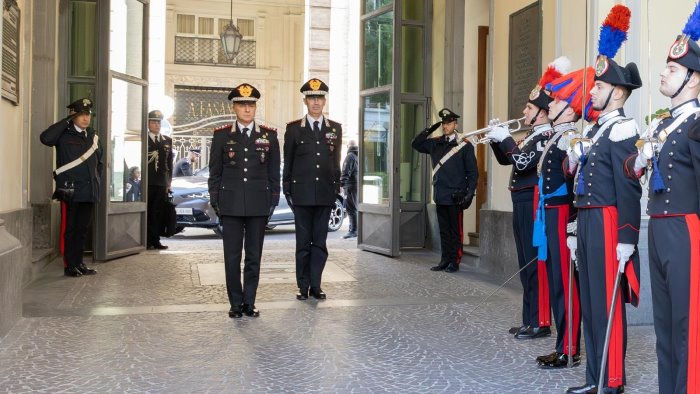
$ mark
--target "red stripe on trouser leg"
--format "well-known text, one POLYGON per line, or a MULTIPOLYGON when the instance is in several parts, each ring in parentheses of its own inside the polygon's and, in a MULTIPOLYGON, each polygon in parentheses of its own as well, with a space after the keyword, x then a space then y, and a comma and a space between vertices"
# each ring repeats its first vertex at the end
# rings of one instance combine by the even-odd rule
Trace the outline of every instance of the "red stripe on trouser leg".
POLYGON ((62 201, 61 204, 61 220, 60 239, 59 244, 60 252, 63 258, 64 269, 68 267, 68 263, 65 257, 65 235, 67 219, 67 203, 62 201))
POLYGON ((571 265, 570 256, 570 251, 566 244, 567 235, 566 230, 569 213, 569 206, 565 205, 557 208, 559 210, 557 228, 559 243, 559 248, 560 262, 551 262, 554 264, 560 264, 564 294, 564 309, 565 313, 564 318, 565 322, 564 345, 564 353, 568 355, 574 355, 578 354, 577 344, 579 340, 578 336, 581 316, 578 286, 576 281, 572 277, 571 295, 569 292, 569 278, 571 265), (571 317, 571 325, 572 331, 569 331, 569 297, 572 296, 571 303, 572 308, 571 317), (569 348, 569 336, 573 336, 571 339, 571 348, 569 348))
POLYGON ((551 326, 551 311, 549 295, 550 295, 547 270, 546 265, 546 261, 538 260, 537 270, 538 278, 538 290, 539 308, 538 312, 539 316, 539 327, 551 326))
MULTIPOLYGON (((616 250, 618 241, 617 231, 618 227, 618 222, 617 209, 613 207, 602 208, 604 226, 605 250, 606 296, 606 314, 609 313, 615 282, 617 277, 618 265, 616 250)), ((609 343, 607 366, 608 380, 608 387, 613 388, 620 387, 623 383, 623 337, 622 317, 621 310, 624 306, 621 301, 621 291, 619 290, 617 296, 614 301, 616 303, 609 343)))
POLYGON ((700 219, 696 214, 686 215, 686 222, 688 226, 690 243, 690 277, 688 323, 688 340, 687 393, 694 394, 700 392, 700 368, 698 364, 698 357, 700 353, 700 320, 698 315, 700 304, 700 290, 698 281, 700 281, 700 219))
POLYGON ((459 210, 458 216, 459 236, 459 247, 457 253, 456 264, 460 264, 463 253, 463 242, 464 238, 463 233, 463 211, 459 210))

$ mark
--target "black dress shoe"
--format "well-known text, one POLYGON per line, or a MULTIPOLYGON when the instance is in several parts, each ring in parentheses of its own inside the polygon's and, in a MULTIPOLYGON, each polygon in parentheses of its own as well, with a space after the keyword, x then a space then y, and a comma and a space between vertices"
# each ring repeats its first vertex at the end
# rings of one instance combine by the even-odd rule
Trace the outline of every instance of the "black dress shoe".
POLYGON ((311 288, 309 294, 315 298, 315 299, 320 300, 326 299, 326 294, 320 289, 322 288, 311 288))
POLYGON ((259 317, 260 313, 259 312, 255 307, 255 305, 249 304, 243 304, 243 311, 246 316, 251 317, 259 317))
POLYGON ((536 358, 536 362, 540 365, 544 363, 549 362, 559 357, 563 353, 559 353, 555 351, 555 352, 545 355, 539 356, 536 358))
POLYGON ((309 291, 307 287, 307 289, 299 288, 299 290, 296 295, 297 300, 306 300, 308 299, 309 291))
POLYGON ((441 261, 439 264, 430 268, 431 271, 442 271, 444 270, 448 267, 449 263, 450 262, 441 261))
POLYGON ((459 271, 459 265, 454 263, 450 263, 445 269, 445 272, 450 273, 456 272, 459 271))
POLYGON ((517 334, 517 333, 525 330, 530 326, 523 325, 522 326, 516 327, 511 327, 509 330, 509 334, 517 334))
POLYGON ((581 386, 571 387, 567 389, 566 393, 577 394, 598 394, 597 385, 587 384, 581 386))
MULTIPOLYGON (((568 355, 561 353, 556 353, 558 354, 555 358, 546 360, 540 363, 540 367, 544 369, 560 369, 568 367, 568 355)), ((572 366, 580 366, 580 355, 574 355, 572 361, 572 366)))
POLYGON ((229 311, 228 314, 230 318, 242 318, 242 310, 241 306, 232 306, 229 311))
POLYGON ((156 244, 155 246, 154 244, 154 248, 158 250, 163 250, 168 249, 168 246, 160 244, 156 244))
POLYGON ((75 277, 80 277, 83 275, 78 268, 74 267, 70 268, 65 268, 64 271, 64 276, 75 277))
POLYGON ((547 327, 538 327, 534 328, 530 327, 526 330, 521 332, 516 333, 514 337, 517 339, 533 339, 550 336, 551 332, 550 327, 546 326, 547 327))
POLYGON ((80 264, 77 268, 83 276, 84 275, 93 275, 97 274, 97 271, 94 269, 88 267, 83 263, 84 264, 80 264))

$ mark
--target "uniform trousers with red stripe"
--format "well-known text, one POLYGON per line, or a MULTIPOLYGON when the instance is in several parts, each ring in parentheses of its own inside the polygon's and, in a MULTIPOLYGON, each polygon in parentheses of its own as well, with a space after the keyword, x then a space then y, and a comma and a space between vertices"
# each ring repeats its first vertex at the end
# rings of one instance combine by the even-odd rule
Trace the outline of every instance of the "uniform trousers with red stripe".
POLYGON ((681 216, 650 218, 648 232, 650 273, 658 365, 659 392, 663 394, 668 393, 693 393, 700 391, 700 371, 698 367, 698 347, 700 343, 698 328, 698 301, 698 290, 700 282, 700 220, 696 214, 681 216))
POLYGON ((439 227, 441 243, 441 262, 445 262, 457 264, 461 263, 462 251, 462 224, 463 212, 459 205, 448 205, 436 204, 436 210, 439 227))
MULTIPOLYGON (((519 202, 513 202, 513 229, 518 259, 519 268, 523 270, 519 274, 523 290, 522 307, 522 325, 535 328, 540 326, 540 310, 538 268, 538 262, 531 262, 537 258, 537 250, 533 245, 534 209, 534 200, 531 199, 519 202)), ((547 314, 549 314, 549 305, 546 306, 547 314)))
POLYGON ((545 208, 545 222, 548 248, 547 271, 549 282, 551 308, 553 313, 557 332, 556 347, 556 352, 571 355, 579 354, 580 344, 581 316, 579 298, 579 288, 578 273, 570 262, 570 253, 566 243, 567 234, 566 229, 569 218, 569 204, 565 205, 551 206, 545 208), (569 277, 570 269, 572 269, 571 298, 571 325, 572 329, 569 333, 569 277), (571 334, 571 349, 568 348, 571 334))
POLYGON ((88 228, 92 218, 94 203, 88 202, 61 202, 61 221, 61 251, 63 255, 64 264, 64 268, 78 268, 83 262, 83 256, 88 228))
MULTIPOLYGON (((618 265, 616 253, 618 224, 616 210, 604 207, 602 208, 578 209, 577 251, 580 286, 580 298, 586 354, 586 384, 597 385, 601 367, 609 311, 618 265)), ((615 388, 625 384, 624 361, 626 351, 627 337, 626 311, 623 296, 627 287, 624 277, 616 298, 616 305, 611 334, 604 381, 608 387, 615 388)), ((636 251, 632 258, 638 258, 636 251)))

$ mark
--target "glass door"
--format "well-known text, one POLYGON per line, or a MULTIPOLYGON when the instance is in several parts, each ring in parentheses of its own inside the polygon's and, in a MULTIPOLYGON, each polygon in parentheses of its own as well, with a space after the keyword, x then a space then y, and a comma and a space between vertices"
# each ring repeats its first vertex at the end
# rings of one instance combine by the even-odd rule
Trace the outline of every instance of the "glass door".
POLYGON ((145 177, 146 138, 147 80, 147 60, 148 2, 140 0, 111 0, 99 3, 98 14, 108 27, 109 36, 105 33, 101 49, 102 59, 109 59, 102 66, 99 79, 105 88, 100 95, 100 112, 107 115, 101 120, 102 128, 100 136, 103 144, 105 168, 102 187, 103 197, 98 207, 95 257, 99 260, 108 260, 145 250, 146 236, 146 194, 148 179, 140 179, 139 174, 145 177))

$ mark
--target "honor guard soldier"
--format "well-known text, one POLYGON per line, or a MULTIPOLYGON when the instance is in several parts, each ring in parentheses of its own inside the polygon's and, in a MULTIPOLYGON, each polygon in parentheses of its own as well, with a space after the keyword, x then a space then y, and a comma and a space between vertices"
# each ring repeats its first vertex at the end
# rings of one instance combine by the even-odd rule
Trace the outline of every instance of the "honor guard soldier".
POLYGON ((162 219, 168 202, 168 191, 171 186, 173 158, 171 138, 160 133, 163 116, 162 111, 154 110, 148 113, 148 143, 147 147, 148 161, 148 177, 147 181, 148 187, 147 220, 147 248, 160 250, 169 248, 160 242, 160 234, 164 224, 162 219))
POLYGON ((696 42, 700 36, 700 4, 695 9, 683 31, 672 46, 667 57, 667 64, 661 75, 660 93, 671 99, 671 112, 656 119, 651 123, 639 153, 626 161, 628 171, 634 178, 641 177, 644 172, 650 172, 647 213, 650 217, 648 233, 650 279, 652 290, 659 388, 660 393, 692 393, 700 391, 700 361, 697 351, 700 341, 700 305, 697 300, 700 288, 700 106, 698 99, 700 92, 700 48, 696 42))
POLYGON ((574 187, 576 196, 575 205, 578 209, 577 226, 577 256, 580 285, 580 297, 586 353, 586 381, 584 385, 568 388, 568 393, 624 392, 624 362, 626 343, 626 324, 625 301, 637 306, 639 290, 639 261, 636 249, 639 233, 641 188, 638 181, 627 176, 624 161, 636 151, 635 144, 638 138, 638 127, 634 120, 625 116, 623 106, 632 91, 642 86, 637 66, 632 62, 623 68, 612 59, 626 37, 626 31, 629 26, 630 10, 623 5, 615 5, 602 25, 595 70, 595 82, 591 90, 593 108, 601 112, 597 122, 586 134, 590 140, 590 148, 581 150, 581 141, 569 153, 567 167, 572 170, 580 166, 574 187), (611 301, 616 303, 611 335, 605 339, 611 301), (620 291, 613 295, 620 268, 624 269, 624 280, 620 284, 620 291), (606 342, 610 343, 604 369, 603 357, 606 342), (602 375, 604 387, 598 387, 602 375))
POLYGON ((200 156, 201 149, 189 149, 187 156, 182 158, 176 162, 173 173, 173 177, 178 177, 193 176, 193 164, 200 156))
POLYGON ((244 314, 251 317, 259 317, 259 312, 255 306, 265 228, 269 217, 279 202, 280 182, 280 151, 276 130, 257 123, 255 119, 256 105, 261 93, 250 84, 244 83, 233 89, 229 95, 236 118, 235 125, 229 125, 219 128, 214 132, 209 163, 210 175, 208 181, 211 205, 219 217, 223 228, 223 240, 227 293, 230 304, 229 318, 240 318, 244 314), (242 285, 240 264, 244 247, 245 253, 242 285))
POLYGON ((465 140, 460 141, 457 132, 458 115, 446 108, 438 111, 441 121, 424 130, 413 139, 412 146, 416 151, 430 155, 433 166, 432 182, 433 186, 433 199, 435 203, 440 233, 441 251, 441 261, 430 270, 434 271, 455 272, 459 270, 463 239, 462 227, 463 223, 463 210, 470 206, 475 193, 478 179, 478 169, 473 145, 465 140), (429 137, 441 124, 443 134, 435 139, 429 137))
POLYGON ((502 165, 512 166, 509 188, 513 205, 513 228, 520 270, 520 278, 523 289, 522 312, 522 326, 512 327, 509 332, 519 339, 532 339, 551 335, 550 325, 551 321, 546 264, 544 260, 533 264, 538 256, 537 251, 533 245, 534 203, 538 190, 537 166, 545 146, 552 133, 552 127, 548 118, 548 106, 552 100, 542 88, 548 83, 562 75, 569 67, 568 59, 561 57, 550 64, 531 93, 523 111, 525 123, 533 128, 523 141, 516 142, 510 134, 508 128, 496 119, 490 121, 491 130, 485 136, 491 140, 491 146, 498 163, 502 165))
POLYGON ((549 104, 549 118, 553 125, 554 133, 545 146, 537 166, 538 180, 537 212, 534 229, 533 242, 538 251, 538 260, 546 262, 551 303, 557 334, 554 352, 536 359, 541 368, 554 369, 567 367, 570 357, 572 366, 580 365, 580 308, 578 292, 578 276, 572 263, 567 245, 567 227, 575 226, 576 210, 573 206, 573 178, 563 167, 572 136, 580 134, 576 123, 585 111, 586 121, 595 120, 598 113, 591 108, 589 95, 587 91, 593 84, 594 72, 593 67, 573 71, 549 83, 546 88, 553 100, 549 104))
POLYGON ((341 125, 324 117, 323 112, 329 87, 319 79, 310 79, 300 88, 308 113, 303 118, 287 123, 284 146, 283 188, 285 196, 294 212, 296 236, 296 271, 298 291, 296 298, 305 301, 310 293, 315 299, 325 299, 326 295, 321 288, 322 275, 328 255, 326 243, 330 213, 340 189, 340 159, 342 135, 341 125))
POLYGON ((64 257, 64 275, 74 277, 96 274, 96 270, 87 267, 83 262, 83 252, 89 224, 92 218, 95 203, 100 201, 100 183, 103 165, 102 158, 102 148, 96 131, 90 127, 93 102, 89 99, 85 98, 77 100, 69 105, 70 115, 54 124, 41 133, 40 140, 44 145, 55 147, 57 168, 54 172, 56 187, 53 197, 61 201, 61 251, 64 257))

